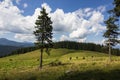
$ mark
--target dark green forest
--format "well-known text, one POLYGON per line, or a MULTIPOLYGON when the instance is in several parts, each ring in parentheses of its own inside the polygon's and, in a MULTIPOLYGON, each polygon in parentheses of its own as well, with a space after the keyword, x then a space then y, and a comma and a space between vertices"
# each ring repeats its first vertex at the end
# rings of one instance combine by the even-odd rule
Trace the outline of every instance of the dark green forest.
MULTIPOLYGON (((52 47, 50 48, 56 48, 54 49, 63 48, 69 49, 80 50, 84 50, 93 51, 100 52, 108 54, 108 47, 103 45, 91 43, 81 43, 73 41, 62 41, 58 42, 54 42, 52 47)), ((24 48, 21 48, 14 51, 9 55, 17 54, 21 54, 32 51, 39 49, 41 47, 28 47, 24 48)), ((120 49, 116 49, 112 48, 112 55, 115 55, 120 56, 120 49)))
MULTIPOLYGON (((82 43, 71 41, 60 41, 62 42, 58 42, 54 43, 54 48, 65 48, 69 49, 82 50, 94 51, 98 52, 102 52, 108 54, 108 47, 103 45, 91 43, 82 43)), ((112 48, 112 55, 115 55, 120 56, 120 50, 118 49, 116 49, 112 48)))
POLYGON ((0 46, 0 57, 2 57, 6 56, 11 55, 12 52, 18 50, 20 50, 18 49, 22 47, 11 46, 1 45, 0 46))

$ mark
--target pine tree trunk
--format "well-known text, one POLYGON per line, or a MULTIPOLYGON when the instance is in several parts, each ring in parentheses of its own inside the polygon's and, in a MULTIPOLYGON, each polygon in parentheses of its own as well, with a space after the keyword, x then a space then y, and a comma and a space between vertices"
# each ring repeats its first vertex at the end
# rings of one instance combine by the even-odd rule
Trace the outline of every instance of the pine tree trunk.
POLYGON ((43 48, 41 48, 40 59, 40 69, 42 69, 42 64, 43 52, 43 48))
POLYGON ((109 60, 111 63, 111 49, 110 40, 109 43, 109 60))

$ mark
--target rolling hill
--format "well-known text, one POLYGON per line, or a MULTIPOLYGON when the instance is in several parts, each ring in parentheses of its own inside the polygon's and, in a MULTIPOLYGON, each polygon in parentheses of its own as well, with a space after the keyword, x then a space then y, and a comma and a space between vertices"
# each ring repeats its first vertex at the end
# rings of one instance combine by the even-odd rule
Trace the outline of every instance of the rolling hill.
POLYGON ((2 58, 0 58, 0 79, 3 80, 5 79, 10 80, 16 80, 14 79, 21 80, 93 80, 113 80, 113 76, 114 78, 114 80, 118 80, 120 79, 119 75, 120 71, 120 57, 116 56, 112 56, 112 60, 113 60, 110 64, 108 60, 108 55, 103 53, 96 52, 90 51, 79 50, 61 49, 52 49, 51 54, 50 56, 44 53, 43 65, 43 69, 41 70, 38 69, 39 65, 39 58, 40 54, 39 50, 34 51, 23 54, 18 55, 14 55, 2 58), (70 58, 71 56, 71 60, 70 58), (85 75, 87 76, 84 76, 85 75))

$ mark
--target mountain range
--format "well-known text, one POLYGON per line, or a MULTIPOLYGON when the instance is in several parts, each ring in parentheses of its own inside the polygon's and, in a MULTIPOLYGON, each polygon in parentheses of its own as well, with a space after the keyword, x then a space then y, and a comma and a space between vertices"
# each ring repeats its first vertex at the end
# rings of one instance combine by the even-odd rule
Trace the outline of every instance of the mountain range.
POLYGON ((7 46, 5 45, 10 46, 23 47, 35 46, 34 45, 33 43, 23 42, 18 42, 6 39, 7 38, 0 38, 0 45, 2 45, 7 46))
POLYGON ((35 45, 33 43, 23 42, 18 42, 6 39, 7 38, 0 38, 0 57, 7 56, 8 55, 13 51, 20 48, 33 46, 35 45))

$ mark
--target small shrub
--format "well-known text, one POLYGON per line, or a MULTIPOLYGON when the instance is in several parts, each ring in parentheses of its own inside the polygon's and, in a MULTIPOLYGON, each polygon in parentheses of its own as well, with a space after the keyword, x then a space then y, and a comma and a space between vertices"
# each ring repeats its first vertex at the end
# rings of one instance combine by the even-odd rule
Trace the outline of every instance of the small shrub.
POLYGON ((59 60, 58 65, 62 65, 62 61, 61 63, 59 60))
POLYGON ((72 57, 70 57, 69 60, 72 60, 72 57))
POLYGON ((11 59, 9 59, 9 61, 14 61, 11 59))
POLYGON ((51 66, 55 66, 54 62, 52 62, 48 64, 51 66))
POLYGON ((78 56, 75 58, 78 59, 78 56))
POLYGON ((55 61, 57 62, 52 62, 48 65, 53 66, 57 66, 62 65, 62 62, 60 61, 55 61))
POLYGON ((97 64, 95 63, 95 62, 91 64, 93 65, 97 64))
POLYGON ((81 58, 84 60, 85 58, 86 57, 81 58))
POLYGON ((39 61, 39 59, 36 60, 39 61))

